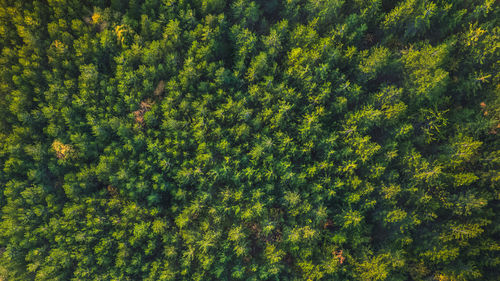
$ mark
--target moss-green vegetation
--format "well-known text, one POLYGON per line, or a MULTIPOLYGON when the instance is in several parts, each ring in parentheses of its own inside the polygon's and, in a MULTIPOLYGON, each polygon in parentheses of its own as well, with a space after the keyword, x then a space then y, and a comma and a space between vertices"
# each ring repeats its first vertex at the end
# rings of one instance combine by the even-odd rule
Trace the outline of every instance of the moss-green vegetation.
POLYGON ((500 7, 495 0, 236 0, 89 0, 0 0, 0 280, 333 280, 498 280, 500 223, 500 63, 500 7))

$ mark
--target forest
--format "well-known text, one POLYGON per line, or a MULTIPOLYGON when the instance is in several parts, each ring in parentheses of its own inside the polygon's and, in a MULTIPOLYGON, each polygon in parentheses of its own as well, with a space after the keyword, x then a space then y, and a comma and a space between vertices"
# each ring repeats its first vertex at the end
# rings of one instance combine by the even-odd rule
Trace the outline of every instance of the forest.
POLYGON ((500 255, 500 2, 493 0, 63 0, 0 0, 0 281, 60 281, 217 280, 434 281, 499 280, 500 255))

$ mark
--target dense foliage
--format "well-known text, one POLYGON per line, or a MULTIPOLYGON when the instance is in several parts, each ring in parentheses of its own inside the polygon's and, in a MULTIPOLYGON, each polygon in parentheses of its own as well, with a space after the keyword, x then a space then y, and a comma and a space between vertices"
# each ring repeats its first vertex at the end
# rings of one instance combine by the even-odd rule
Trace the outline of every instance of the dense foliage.
POLYGON ((500 9, 496 0, 235 0, 86 0, 0 0, 0 280, 455 280, 497 280, 500 263, 500 141, 500 9))

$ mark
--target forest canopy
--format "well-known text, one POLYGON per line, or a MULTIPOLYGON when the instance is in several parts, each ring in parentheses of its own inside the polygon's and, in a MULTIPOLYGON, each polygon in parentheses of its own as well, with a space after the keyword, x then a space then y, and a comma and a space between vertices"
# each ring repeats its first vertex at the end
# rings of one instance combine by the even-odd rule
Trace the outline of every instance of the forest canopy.
POLYGON ((435 280, 439 281, 498 280, 500 261, 500 8, 496 0, 129 0, 33 0, 0 0, 0 280, 355 280, 378 281, 435 280))

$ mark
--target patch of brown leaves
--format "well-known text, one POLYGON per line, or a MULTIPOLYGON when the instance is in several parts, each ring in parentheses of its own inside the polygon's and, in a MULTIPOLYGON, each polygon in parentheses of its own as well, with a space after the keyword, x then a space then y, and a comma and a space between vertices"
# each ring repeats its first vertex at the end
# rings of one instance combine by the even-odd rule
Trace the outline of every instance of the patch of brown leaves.
POLYGON ((345 257, 343 255, 343 250, 335 250, 337 251, 333 251, 332 253, 335 257, 339 259, 339 263, 342 264, 343 264, 343 263, 345 259, 345 257))
POLYGON ((162 79, 158 84, 154 92, 155 96, 161 96, 163 94, 165 87, 165 83, 162 79))
POLYGON ((147 111, 149 111, 154 103, 151 100, 147 99, 149 100, 142 101, 139 109, 133 112, 135 119, 136 123, 142 125, 143 125, 144 121, 144 116, 147 111))

